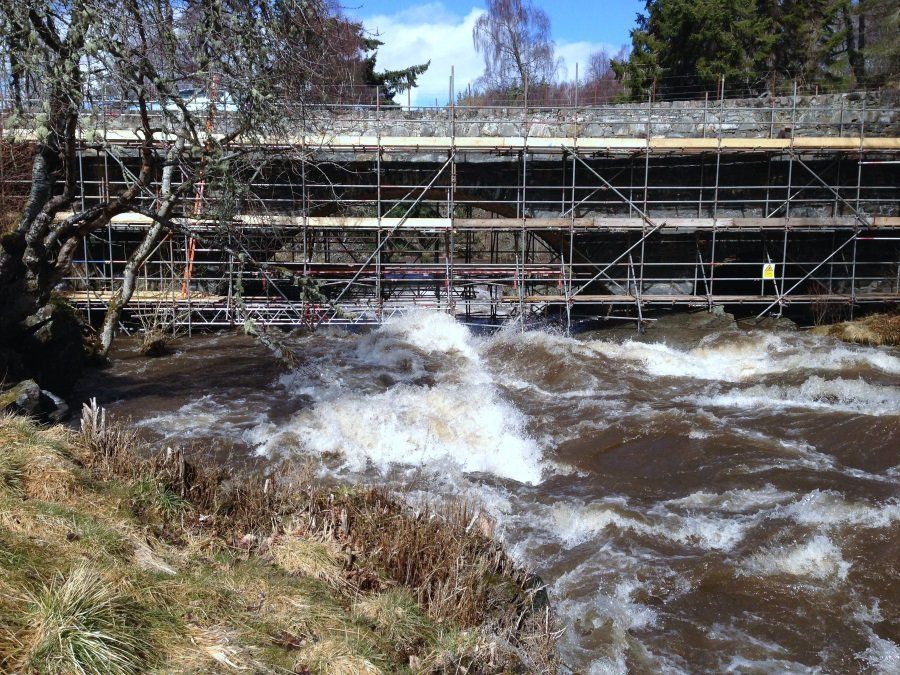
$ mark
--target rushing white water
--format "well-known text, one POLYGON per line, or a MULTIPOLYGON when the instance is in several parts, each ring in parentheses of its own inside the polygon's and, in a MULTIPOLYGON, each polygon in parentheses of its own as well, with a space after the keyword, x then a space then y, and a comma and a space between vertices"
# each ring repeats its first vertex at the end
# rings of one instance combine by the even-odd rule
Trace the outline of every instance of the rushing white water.
POLYGON ((687 377, 704 380, 741 382, 764 375, 810 369, 832 371, 863 365, 894 374, 900 373, 900 358, 876 350, 854 349, 842 345, 816 350, 817 359, 813 361, 810 352, 803 349, 804 345, 777 333, 750 332, 730 339, 704 339, 699 347, 687 350, 680 350, 661 343, 643 343, 628 341, 621 344, 603 341, 593 341, 588 345, 600 354, 620 362, 637 364, 652 375, 671 377, 687 377))
MULTIPOLYGON (((340 453, 349 469, 362 472, 371 465, 384 471, 395 465, 434 469, 448 462, 464 472, 484 472, 526 483, 540 483, 543 470, 539 445, 525 433, 525 417, 498 394, 478 352, 475 338, 462 326, 446 314, 419 312, 391 322, 359 340, 344 368, 382 369, 394 374, 401 373, 403 382, 382 391, 361 393, 352 387, 341 387, 339 375, 329 383, 327 396, 312 394, 318 405, 300 412, 287 423, 262 425, 246 437, 264 454, 297 450, 315 454, 340 453), (435 371, 430 361, 451 362, 454 367, 435 371), (424 383, 412 381, 432 371, 434 375, 424 383)), ((304 394, 309 380, 294 378, 282 381, 290 392, 296 384, 304 394)))
POLYGON ((753 554, 747 559, 744 568, 748 573, 769 574, 782 574, 819 580, 824 580, 834 577, 840 580, 846 580, 851 564, 843 559, 841 549, 830 539, 823 535, 817 535, 807 541, 796 545, 774 546, 753 554))
POLYGON ((241 440, 261 458, 299 456, 319 461, 323 474, 383 484, 418 498, 464 498, 478 505, 494 519, 510 553, 549 581, 553 603, 563 624, 562 656, 576 672, 621 673, 630 671, 837 672, 857 667, 896 673, 900 650, 885 625, 899 617, 900 593, 889 563, 878 558, 900 535, 900 477, 896 447, 900 447, 900 360, 897 350, 856 347, 798 333, 731 332, 710 334, 685 349, 660 342, 575 339, 548 332, 506 332, 478 337, 445 314, 416 311, 365 334, 334 332, 296 338, 301 363, 294 371, 189 398, 163 410, 143 409, 143 424, 173 443, 190 433, 241 440))

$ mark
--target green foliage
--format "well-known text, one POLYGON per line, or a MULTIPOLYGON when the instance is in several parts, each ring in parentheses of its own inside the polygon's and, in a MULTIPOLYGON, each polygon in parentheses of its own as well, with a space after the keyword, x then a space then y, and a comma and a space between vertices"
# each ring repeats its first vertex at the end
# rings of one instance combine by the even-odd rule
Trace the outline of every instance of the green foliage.
POLYGON ((631 35, 633 49, 628 57, 611 61, 617 78, 624 82, 630 98, 641 101, 651 94, 658 98, 695 98, 705 92, 717 92, 723 76, 729 95, 755 95, 791 79, 803 85, 819 85, 843 88, 854 86, 883 86, 896 81, 900 67, 900 42, 896 38, 900 24, 900 10, 894 0, 758 0, 755 4, 739 0, 646 0, 645 12, 638 16, 638 25, 631 35))
POLYGON ((158 516, 167 522, 179 518, 189 506, 188 502, 175 494, 154 477, 149 475, 145 475, 134 481, 132 493, 132 505, 137 514, 158 516))
POLYGON ((765 70, 767 56, 771 53, 775 41, 770 18, 759 15, 754 7, 744 0, 647 0, 646 14, 638 16, 638 27, 632 31, 632 51, 628 60, 613 60, 612 65, 618 77, 624 81, 634 99, 642 99, 651 91, 658 97, 687 98, 696 96, 698 90, 714 90, 723 75, 728 81, 746 83, 749 88, 756 73, 765 70))
POLYGON ((417 78, 430 67, 430 61, 422 64, 414 65, 402 69, 378 71, 376 69, 378 50, 384 43, 376 39, 363 35, 361 25, 354 24, 354 29, 358 31, 361 50, 364 54, 362 61, 362 84, 380 87, 380 99, 382 103, 395 104, 394 97, 416 86, 417 78))

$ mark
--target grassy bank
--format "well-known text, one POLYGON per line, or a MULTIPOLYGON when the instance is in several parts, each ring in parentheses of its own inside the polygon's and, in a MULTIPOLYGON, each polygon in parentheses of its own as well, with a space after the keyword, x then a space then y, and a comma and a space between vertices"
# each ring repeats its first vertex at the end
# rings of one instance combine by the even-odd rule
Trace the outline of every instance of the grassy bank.
POLYGON ((414 511, 378 490, 317 487, 288 465, 269 476, 236 476, 218 468, 188 461, 179 451, 150 458, 127 428, 107 422, 101 411, 86 409, 80 434, 58 427, 42 428, 22 417, 0 416, 0 671, 59 673, 214 672, 374 673, 383 672, 549 672, 555 670, 553 619, 538 581, 517 568, 490 537, 489 526, 462 508, 414 511))
POLYGON ((900 346, 900 312, 881 314, 874 314, 860 319, 812 328, 813 333, 834 337, 843 341, 872 346, 900 346))

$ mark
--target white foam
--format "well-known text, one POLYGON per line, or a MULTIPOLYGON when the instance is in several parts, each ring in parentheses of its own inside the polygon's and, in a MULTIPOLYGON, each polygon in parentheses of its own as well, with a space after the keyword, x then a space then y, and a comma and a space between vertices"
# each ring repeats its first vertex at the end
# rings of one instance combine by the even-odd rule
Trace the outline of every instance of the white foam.
POLYGON ((900 672, 900 646, 888 639, 878 636, 873 629, 873 624, 884 619, 877 599, 875 599, 870 607, 860 606, 854 614, 854 618, 860 623, 868 642, 868 646, 863 652, 856 654, 857 658, 867 663, 876 673, 895 674, 900 672))
POLYGON ((782 503, 792 498, 796 493, 782 491, 767 483, 764 487, 757 489, 736 489, 718 493, 702 491, 692 493, 682 498, 667 501, 665 505, 696 509, 711 509, 735 513, 754 511, 782 503))
POLYGON ((653 537, 659 537, 688 546, 694 546, 710 550, 730 550, 742 539, 751 523, 750 519, 716 517, 700 514, 681 516, 667 511, 664 506, 658 505, 645 514, 629 513, 624 499, 596 503, 583 507, 571 504, 558 504, 552 507, 550 514, 553 520, 556 536, 568 546, 573 547, 591 539, 610 526, 653 537))
POLYGON ((422 468, 435 473, 444 470, 448 465, 466 472, 484 472, 526 483, 540 483, 544 467, 539 446, 526 432, 526 418, 510 403, 501 397, 480 357, 476 340, 467 329, 444 313, 416 311, 392 320, 359 340, 353 355, 356 360, 391 367, 400 359, 420 363, 411 370, 422 371, 421 359, 456 359, 451 366, 435 374, 436 382, 427 385, 397 384, 382 391, 371 391, 364 382, 349 381, 336 387, 326 401, 299 413, 277 430, 267 425, 259 428, 252 439, 262 453, 297 450, 311 454, 338 453, 343 459, 346 469, 363 472, 369 465, 384 471, 395 465, 422 468))
POLYGON ((777 675, 817 675, 824 672, 821 668, 816 666, 807 666, 797 662, 780 659, 750 659, 737 655, 730 658, 723 668, 724 673, 755 673, 777 675))
POLYGON ((780 373, 803 369, 810 370, 840 370, 853 367, 867 366, 889 373, 900 373, 900 359, 885 352, 871 348, 855 348, 829 342, 824 344, 809 337, 794 336, 790 338, 774 333, 749 333, 724 339, 721 335, 705 340, 697 348, 680 350, 661 343, 643 343, 630 340, 620 344, 601 340, 587 343, 591 349, 611 359, 640 366, 652 375, 668 377, 688 377, 707 380, 741 382, 767 374, 780 373))
POLYGON ((220 438, 232 438, 241 436, 240 427, 226 419, 228 415, 234 412, 233 408, 216 400, 210 395, 204 395, 186 404, 175 410, 135 421, 135 426, 147 428, 162 436, 168 441, 184 440, 188 431, 196 431, 216 436, 220 438))
POLYGON ((585 580, 597 574, 594 562, 586 562, 560 577, 554 585, 554 596, 564 598, 572 593, 575 587, 580 588, 581 601, 564 600, 557 609, 569 635, 568 642, 573 648, 579 642, 574 633, 577 624, 582 624, 582 628, 602 629, 610 636, 603 649, 581 654, 590 660, 589 674, 622 675, 628 672, 627 663, 628 652, 634 648, 641 649, 641 645, 629 637, 629 631, 654 626, 659 619, 655 610, 635 600, 634 595, 645 586, 632 576, 633 561, 618 551, 602 549, 603 563, 608 563, 607 572, 615 572, 612 579, 604 579, 600 587, 586 594, 582 588, 585 580))
POLYGON ((385 471, 393 464, 420 467, 439 472, 443 463, 447 460, 466 472, 485 472, 527 483, 540 483, 542 470, 540 449, 525 433, 523 416, 488 388, 457 385, 437 385, 433 387, 414 387, 403 385, 375 395, 348 395, 296 415, 274 438, 258 439, 266 450, 293 448, 312 453, 340 453, 349 469, 362 472, 369 464, 385 471))
POLYGON ((467 328, 446 313, 419 309, 392 317, 386 321, 376 330, 359 340, 356 352, 367 359, 377 360, 382 363, 393 363, 394 355, 399 343, 404 343, 426 353, 456 353, 476 362, 479 358, 473 337, 467 328))
POLYGON ((876 506, 845 501, 839 493, 832 491, 814 490, 799 499, 778 509, 777 513, 791 518, 800 524, 828 528, 851 526, 859 528, 876 529, 889 527, 895 522, 900 521, 900 504, 895 500, 876 506))
POLYGON ((900 673, 900 646, 890 640, 878 636, 871 630, 868 635, 869 647, 857 656, 868 664, 875 672, 887 675, 900 673))
POLYGON ((800 408, 817 409, 873 416, 900 415, 900 388, 869 383, 862 379, 825 379, 819 376, 811 376, 800 385, 757 385, 746 388, 738 388, 719 393, 711 393, 678 398, 682 400, 708 406, 757 410, 762 409, 800 408))
POLYGON ((778 546, 762 550, 748 558, 743 569, 744 573, 763 575, 789 575, 822 581, 827 580, 845 580, 852 565, 843 559, 841 549, 827 536, 819 534, 814 536, 804 543, 791 546, 778 546))

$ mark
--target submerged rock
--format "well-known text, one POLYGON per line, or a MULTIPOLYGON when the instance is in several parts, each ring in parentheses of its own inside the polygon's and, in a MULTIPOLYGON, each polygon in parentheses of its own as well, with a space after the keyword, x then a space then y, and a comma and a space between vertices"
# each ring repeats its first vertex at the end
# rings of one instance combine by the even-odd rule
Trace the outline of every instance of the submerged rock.
POLYGON ((833 337, 846 342, 875 346, 900 346, 900 314, 874 314, 861 319, 824 326, 815 327, 809 331, 815 334, 833 337))
POLYGON ((697 346, 705 337, 714 333, 733 331, 738 328, 734 315, 724 311, 721 307, 716 307, 711 311, 674 311, 649 317, 642 334, 637 331, 636 324, 632 322, 612 328, 582 333, 578 338, 584 340, 611 340, 619 343, 628 340, 638 342, 660 342, 683 349, 689 349, 697 346))
POLYGON ((762 330, 776 332, 792 332, 798 330, 797 323, 786 317, 767 317, 759 319, 754 318, 738 321, 738 327, 747 330, 762 330))

